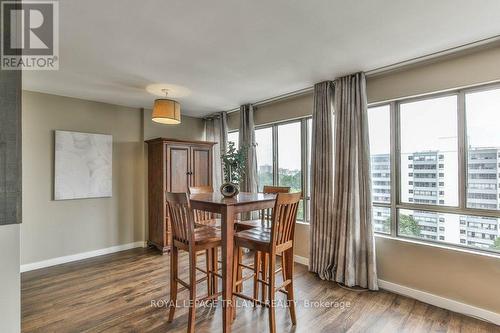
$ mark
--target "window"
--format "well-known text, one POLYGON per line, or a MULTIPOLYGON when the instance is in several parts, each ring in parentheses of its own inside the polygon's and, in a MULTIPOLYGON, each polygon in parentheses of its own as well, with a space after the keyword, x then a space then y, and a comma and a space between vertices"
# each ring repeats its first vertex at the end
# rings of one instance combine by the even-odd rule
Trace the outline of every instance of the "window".
POLYGON ((500 132, 497 127, 500 122, 500 87, 492 87, 467 89, 415 99, 399 100, 383 106, 370 107, 368 113, 371 152, 374 230, 379 233, 386 233, 396 237, 403 237, 487 251, 500 252, 500 132), (384 149, 376 146, 383 138, 386 142, 384 149), (379 117, 379 122, 373 119, 379 117), (393 184, 399 185, 393 189, 393 184), (392 161, 397 165, 391 166, 392 161))
POLYGON ((262 192, 264 185, 270 185, 274 183, 273 176, 273 140, 272 127, 265 127, 267 128, 255 129, 255 138, 257 146, 256 148, 258 177, 258 190, 262 192))
POLYGON ((465 104, 467 124, 467 146, 468 150, 467 169, 467 207, 481 209, 499 209, 499 205, 497 185, 498 181, 498 167, 500 148, 500 137, 498 125, 500 122, 500 115, 499 111, 500 101, 500 89, 489 90, 469 93, 465 94, 465 104))
POLYGON ((368 110, 368 121, 369 127, 372 179, 372 190, 374 231, 385 233, 390 233, 390 208, 386 205, 390 204, 391 198, 391 170, 390 139, 390 105, 383 105, 376 107, 370 107, 368 110), (385 206, 379 204, 386 204, 385 206))
POLYGON ((238 148, 239 142, 239 131, 233 131, 228 133, 228 142, 233 142, 236 148, 238 148))
MULTIPOLYGON (((302 153, 301 144, 302 140, 301 131, 301 122, 293 122, 277 126, 278 146, 278 186, 289 186, 292 192, 297 192, 302 191, 302 153)), ((299 220, 304 220, 304 207, 302 202, 298 209, 297 218, 299 220)))
MULTIPOLYGON (((435 183, 436 178, 444 178, 449 180, 445 189, 449 196, 439 201, 439 205, 458 206, 458 158, 457 95, 433 98, 409 102, 403 102, 399 105, 400 109, 400 119, 401 175, 402 179, 401 198, 402 202, 409 202, 408 188, 404 185, 410 181, 416 182, 435 183), (439 165, 438 160, 441 155, 448 162, 446 178, 444 172, 438 173, 437 170, 439 165), (413 156, 413 165, 414 173, 410 177, 408 170, 404 170, 405 162, 409 156, 413 156)), ((415 203, 429 204, 431 199, 431 195, 420 196, 415 194, 413 198, 415 203)))
POLYGON ((297 192, 302 190, 302 163, 301 140, 301 122, 294 122, 277 126, 278 132, 278 184, 281 186, 287 186, 291 187, 292 192, 297 192))
MULTIPOLYGON (((310 218, 310 186, 311 140, 312 120, 310 116, 296 121, 278 123, 270 124, 256 128, 255 133, 258 176, 258 189, 262 192, 264 185, 287 186, 291 187, 292 192, 303 192, 303 199, 300 204, 297 216, 297 220, 307 222, 310 218)), ((234 135, 232 140, 236 140, 234 135)), ((231 140, 230 136, 227 140, 231 140)))

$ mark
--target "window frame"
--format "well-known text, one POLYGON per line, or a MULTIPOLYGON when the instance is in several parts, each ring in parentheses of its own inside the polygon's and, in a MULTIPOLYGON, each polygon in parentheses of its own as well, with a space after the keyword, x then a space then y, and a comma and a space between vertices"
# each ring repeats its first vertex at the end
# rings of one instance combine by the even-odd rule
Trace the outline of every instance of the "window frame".
POLYGON ((500 210, 472 208, 467 207, 468 167, 467 127, 466 110, 466 94, 491 90, 500 89, 500 83, 491 83, 441 92, 437 92, 415 97, 398 99, 368 104, 369 108, 389 105, 390 111, 390 166, 391 198, 390 203, 372 202, 372 207, 385 207, 391 209, 391 217, 390 234, 376 231, 376 234, 426 243, 453 248, 499 255, 499 251, 469 246, 462 244, 456 244, 402 235, 399 230, 399 210, 412 210, 439 213, 481 217, 500 218, 500 210), (457 95, 457 137, 458 169, 458 206, 446 206, 435 204, 419 204, 401 201, 401 178, 401 104, 443 97, 457 95))
MULTIPOLYGON (((272 129, 272 141, 273 185, 275 186, 279 186, 279 167, 278 163, 279 159, 278 146, 278 126, 294 123, 300 123, 301 135, 300 141, 301 143, 301 172, 302 176, 301 183, 301 188, 302 196, 301 196, 303 211, 303 219, 296 219, 300 223, 309 224, 308 216, 310 216, 308 202, 311 198, 307 194, 306 190, 309 183, 309 172, 307 166, 307 156, 309 155, 308 148, 309 150, 308 134, 309 130, 306 122, 313 117, 311 116, 302 117, 291 119, 271 122, 257 125, 254 129, 256 131, 261 129, 270 128, 272 129)), ((229 133, 238 132, 238 128, 233 130, 227 132, 229 133)))

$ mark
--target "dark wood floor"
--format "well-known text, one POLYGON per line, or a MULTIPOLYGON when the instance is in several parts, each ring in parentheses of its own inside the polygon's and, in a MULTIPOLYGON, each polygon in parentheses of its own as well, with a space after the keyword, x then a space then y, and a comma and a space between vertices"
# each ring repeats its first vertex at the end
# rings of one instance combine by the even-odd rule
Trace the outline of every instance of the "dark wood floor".
MULTIPOLYGON (((161 300, 168 300, 169 256, 161 256, 152 250, 144 249, 136 249, 25 273, 22 274, 22 332, 185 332, 187 317, 187 309, 178 309, 174 323, 166 323, 167 307, 152 306, 152 301, 161 306, 161 300)), ((387 292, 354 292, 341 288, 330 282, 321 281, 301 265, 296 265, 297 326, 292 328, 288 312, 283 308, 277 308, 277 332, 492 332, 498 332, 500 327, 387 292), (322 302, 332 307, 313 307, 305 301, 322 302)), ((244 306, 238 310, 238 315, 233 327, 233 332, 267 332, 267 309, 244 306)), ((214 308, 202 307, 197 310, 197 332, 220 332, 221 313, 220 305, 214 308)), ((186 256, 180 262, 181 277, 186 277, 186 256)), ((187 298, 187 292, 182 292, 179 299, 187 298)), ((206 289, 203 283, 200 293, 206 289)))

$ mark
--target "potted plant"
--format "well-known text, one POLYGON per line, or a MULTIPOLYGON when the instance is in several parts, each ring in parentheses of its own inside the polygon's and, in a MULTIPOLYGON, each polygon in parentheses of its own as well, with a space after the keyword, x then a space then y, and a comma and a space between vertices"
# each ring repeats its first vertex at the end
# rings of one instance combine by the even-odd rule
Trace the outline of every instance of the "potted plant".
POLYGON ((233 197, 239 193, 239 185, 243 176, 247 157, 247 150, 245 147, 241 147, 238 149, 235 148, 234 142, 229 142, 227 151, 221 157, 224 175, 224 182, 220 189, 221 194, 225 197, 233 197))

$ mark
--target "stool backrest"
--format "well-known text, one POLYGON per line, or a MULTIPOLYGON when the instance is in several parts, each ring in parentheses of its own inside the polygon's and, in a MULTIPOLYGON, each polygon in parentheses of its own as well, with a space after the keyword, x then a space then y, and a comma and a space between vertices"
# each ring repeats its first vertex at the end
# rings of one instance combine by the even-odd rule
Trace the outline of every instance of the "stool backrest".
MULTIPOLYGON (((200 210, 194 210, 194 213, 195 221, 198 222, 214 219, 215 218, 215 214, 213 213, 200 210)), ((210 185, 208 186, 197 186, 189 187, 189 193, 192 194, 196 194, 213 193, 214 191, 213 187, 210 185)))
POLYGON ((210 186, 195 186, 189 187, 189 193, 192 194, 198 194, 209 193, 213 193, 214 191, 213 187, 209 185, 210 186))
MULTIPOLYGON (((265 185, 263 188, 263 193, 270 194, 285 193, 289 193, 290 191, 290 187, 280 186, 275 186, 265 185)), ((261 211, 261 220, 263 225, 269 225, 271 221, 270 221, 272 217, 272 210, 270 209, 266 209, 261 211)))
POLYGON ((194 244, 194 213, 191 207, 188 194, 186 193, 166 193, 167 207, 168 205, 173 240, 181 242, 187 245, 194 244))
POLYGON ((273 186, 265 185, 263 188, 263 193, 289 193, 290 191, 290 187, 280 186, 273 186))
POLYGON ((297 213, 301 197, 301 193, 278 193, 273 211, 273 215, 271 231, 271 241, 273 246, 278 246, 289 242, 293 242, 294 236, 297 213))

